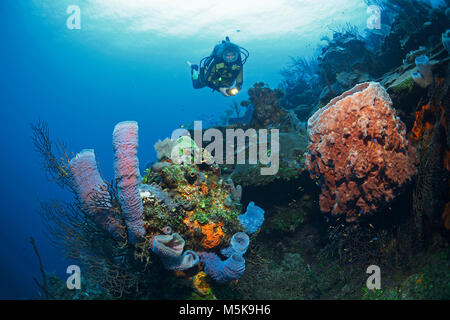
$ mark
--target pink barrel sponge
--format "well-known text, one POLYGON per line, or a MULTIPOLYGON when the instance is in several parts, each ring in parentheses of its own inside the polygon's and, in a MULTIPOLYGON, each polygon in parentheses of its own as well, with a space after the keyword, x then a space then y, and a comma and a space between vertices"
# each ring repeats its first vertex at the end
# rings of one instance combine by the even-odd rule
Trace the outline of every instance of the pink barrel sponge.
POLYGON ((124 218, 126 222, 131 242, 134 243, 145 234, 145 229, 143 219, 143 205, 138 187, 141 183, 141 177, 139 171, 139 161, 137 156, 138 140, 138 124, 134 121, 125 121, 117 124, 114 129, 113 134, 114 163, 115 177, 117 180, 118 196, 124 218))
POLYGON ((415 150, 408 142, 406 138, 406 128, 402 121, 396 116, 396 111, 392 107, 392 102, 387 92, 378 82, 368 82, 357 85, 352 89, 335 98, 327 105, 316 112, 308 121, 308 132, 311 139, 306 156, 306 166, 315 182, 321 185, 320 208, 322 212, 330 212, 334 215, 345 214, 348 222, 357 220, 361 216, 375 213, 379 209, 391 201, 397 194, 402 186, 416 174, 415 161, 415 150))
POLYGON ((88 149, 83 150, 70 160, 69 166, 73 182, 78 196, 85 210, 94 215, 94 221, 116 238, 120 237, 121 231, 119 222, 108 213, 108 208, 98 208, 98 202, 109 198, 109 194, 105 183, 101 177, 98 170, 94 150, 88 149))

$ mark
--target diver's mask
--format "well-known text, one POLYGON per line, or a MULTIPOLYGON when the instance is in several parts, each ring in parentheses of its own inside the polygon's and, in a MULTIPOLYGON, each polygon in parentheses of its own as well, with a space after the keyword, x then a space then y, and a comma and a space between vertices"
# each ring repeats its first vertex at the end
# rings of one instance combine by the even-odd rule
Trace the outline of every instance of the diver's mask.
POLYGON ((237 52, 228 50, 224 52, 222 57, 225 62, 228 63, 234 63, 238 58, 238 54, 237 52))

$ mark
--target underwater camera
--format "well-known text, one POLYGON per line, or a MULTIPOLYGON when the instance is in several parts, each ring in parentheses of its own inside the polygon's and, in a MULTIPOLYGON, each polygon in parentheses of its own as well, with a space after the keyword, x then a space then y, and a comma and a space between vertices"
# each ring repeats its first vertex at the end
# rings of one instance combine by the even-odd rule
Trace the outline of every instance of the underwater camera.
POLYGON ((234 96, 238 94, 239 92, 240 91, 236 88, 230 88, 226 90, 227 94, 231 96, 234 96))

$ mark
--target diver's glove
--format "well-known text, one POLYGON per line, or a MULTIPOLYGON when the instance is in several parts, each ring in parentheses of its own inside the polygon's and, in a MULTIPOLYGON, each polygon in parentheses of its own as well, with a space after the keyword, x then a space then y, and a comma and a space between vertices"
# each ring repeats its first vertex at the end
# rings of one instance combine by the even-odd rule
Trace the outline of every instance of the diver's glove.
POLYGON ((193 80, 197 80, 199 77, 198 65, 192 65, 191 63, 191 75, 193 80))
POLYGON ((228 88, 224 87, 220 88, 219 87, 219 92, 223 93, 221 94, 227 97, 231 96, 227 93, 228 88))

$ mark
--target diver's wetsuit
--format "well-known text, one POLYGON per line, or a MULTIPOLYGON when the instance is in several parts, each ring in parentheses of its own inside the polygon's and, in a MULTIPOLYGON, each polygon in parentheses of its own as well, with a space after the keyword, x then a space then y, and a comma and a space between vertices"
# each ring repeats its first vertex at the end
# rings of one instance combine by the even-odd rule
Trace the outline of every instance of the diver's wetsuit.
POLYGON ((199 89, 206 86, 216 90, 220 88, 233 86, 233 85, 236 80, 236 87, 241 90, 243 82, 243 66, 240 57, 236 62, 229 64, 224 62, 223 60, 216 57, 211 57, 212 61, 206 62, 204 68, 199 69, 198 65, 191 65, 191 76, 194 89, 199 89), (197 77, 194 76, 194 70, 199 71, 197 77))

